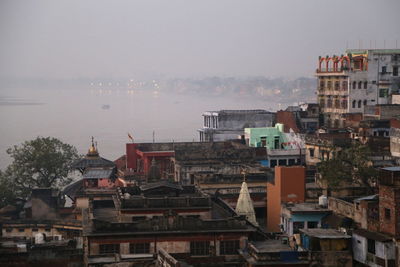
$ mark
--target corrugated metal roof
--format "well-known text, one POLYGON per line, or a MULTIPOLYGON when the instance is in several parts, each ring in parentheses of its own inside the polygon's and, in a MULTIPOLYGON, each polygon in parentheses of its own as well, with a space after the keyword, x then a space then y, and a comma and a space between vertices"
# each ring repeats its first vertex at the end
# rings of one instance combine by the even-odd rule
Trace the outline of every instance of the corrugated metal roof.
POLYGON ((393 166, 395 167, 391 167, 381 168, 384 170, 391 171, 395 172, 400 171, 400 166, 393 166))
POLYGON ((76 169, 84 169, 90 167, 114 167, 115 165, 115 163, 109 160, 105 159, 101 157, 95 157, 93 158, 87 157, 80 159, 73 163, 72 167, 76 169))
POLYGON ((369 196, 361 197, 354 200, 354 202, 360 202, 362 200, 376 200, 378 199, 378 195, 371 195, 369 196))
POLYGON ((391 237, 377 232, 373 232, 363 229, 357 229, 353 231, 353 234, 357 234, 357 235, 365 237, 370 239, 375 240, 380 242, 391 241, 392 239, 391 237))
POLYGON ((334 229, 327 229, 317 228, 314 228, 310 229, 300 229, 300 231, 309 236, 316 237, 322 239, 332 239, 351 238, 351 236, 334 229))
POLYGON ((108 178, 112 178, 113 173, 113 169, 87 169, 83 174, 83 178, 86 179, 91 179, 108 178))

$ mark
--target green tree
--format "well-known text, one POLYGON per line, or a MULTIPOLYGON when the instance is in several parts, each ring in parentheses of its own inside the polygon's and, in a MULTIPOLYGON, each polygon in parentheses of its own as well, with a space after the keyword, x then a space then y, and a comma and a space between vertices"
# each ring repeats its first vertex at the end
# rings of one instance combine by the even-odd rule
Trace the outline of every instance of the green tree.
POLYGON ((334 153, 334 157, 330 159, 322 161, 317 168, 322 180, 326 181, 329 187, 336 188, 344 184, 357 184, 366 187, 373 194, 373 187, 376 181, 379 172, 373 167, 369 158, 371 155, 370 149, 366 146, 358 143, 354 143, 348 148, 346 148, 338 152, 334 153))
POLYGON ((30 193, 33 188, 47 187, 58 188, 70 183, 72 179, 69 175, 72 163, 79 158, 76 148, 68 144, 64 143, 58 139, 49 137, 37 137, 36 139, 24 142, 20 145, 7 149, 7 152, 14 161, 8 166, 3 174, 3 184, 12 183, 14 187, 15 195, 21 198, 26 198, 30 193))
POLYGON ((7 205, 15 202, 17 198, 16 193, 16 189, 15 191, 14 185, 5 175, 0 169, 0 208, 1 208, 7 205))

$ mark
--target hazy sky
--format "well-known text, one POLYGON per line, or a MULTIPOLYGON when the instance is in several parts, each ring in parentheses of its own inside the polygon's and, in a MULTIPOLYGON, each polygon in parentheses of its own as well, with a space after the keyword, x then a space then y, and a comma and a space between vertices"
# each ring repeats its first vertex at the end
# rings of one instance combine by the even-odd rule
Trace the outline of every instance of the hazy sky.
POLYGON ((318 55, 341 54, 347 48, 370 47, 371 42, 382 48, 386 39, 386 48, 394 48, 396 38, 400 49, 400 0, 264 0, 260 1, 252 0, 203 0, 199 1, 181 0, 138 1, 98 0, 36 1, 0 0, 0 77, 74 78, 79 77, 140 77, 151 74, 181 77, 211 75, 233 76, 256 75, 293 77, 302 75, 313 76, 318 55))

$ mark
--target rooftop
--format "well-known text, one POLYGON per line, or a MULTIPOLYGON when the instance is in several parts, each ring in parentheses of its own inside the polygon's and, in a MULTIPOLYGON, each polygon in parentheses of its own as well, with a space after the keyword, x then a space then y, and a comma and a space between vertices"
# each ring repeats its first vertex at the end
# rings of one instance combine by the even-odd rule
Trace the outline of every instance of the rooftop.
POLYGON ((278 252, 285 251, 292 251, 292 250, 289 245, 285 244, 283 244, 281 240, 269 239, 268 240, 256 242, 251 242, 250 244, 256 249, 258 253, 278 252))
POLYGON ((366 238, 381 242, 383 242, 392 241, 392 237, 385 235, 381 233, 369 231, 364 229, 357 229, 353 231, 353 234, 356 234, 360 236, 366 237, 366 238))
POLYGON ((315 237, 321 239, 351 239, 351 236, 348 235, 344 233, 334 229, 310 228, 312 229, 300 229, 300 231, 306 235, 311 237, 315 237))
POLYGON ((293 213, 303 213, 308 212, 306 213, 313 212, 329 212, 331 211, 327 208, 323 208, 321 207, 316 203, 302 203, 290 204, 284 203, 286 204, 282 204, 285 208, 293 213))
POLYGON ((115 169, 111 169, 89 168, 91 169, 86 169, 83 174, 83 179, 92 179, 109 178, 114 178, 115 169))
POLYGON ((400 166, 395 166, 391 167, 387 167, 381 169, 383 170, 393 172, 399 172, 400 170, 400 166))

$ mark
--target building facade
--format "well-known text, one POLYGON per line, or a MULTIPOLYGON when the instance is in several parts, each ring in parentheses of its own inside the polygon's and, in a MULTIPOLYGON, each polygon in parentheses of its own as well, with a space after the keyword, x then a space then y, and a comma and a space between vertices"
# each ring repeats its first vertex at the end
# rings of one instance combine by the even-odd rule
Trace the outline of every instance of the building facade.
POLYGON ((324 117, 324 125, 331 127, 343 127, 343 114, 350 113, 363 113, 365 106, 373 106, 379 104, 392 104, 392 94, 398 93, 400 85, 399 67, 400 65, 400 49, 376 49, 374 50, 347 50, 345 55, 320 57, 316 75, 318 79, 318 102, 324 117))
POLYGON ((232 139, 236 139, 244 134, 244 128, 255 127, 269 127, 273 125, 275 118, 275 114, 264 110, 223 110, 219 111, 207 111, 202 114, 204 123, 202 128, 198 130, 200 135, 200 142, 217 141, 223 141, 232 139))

